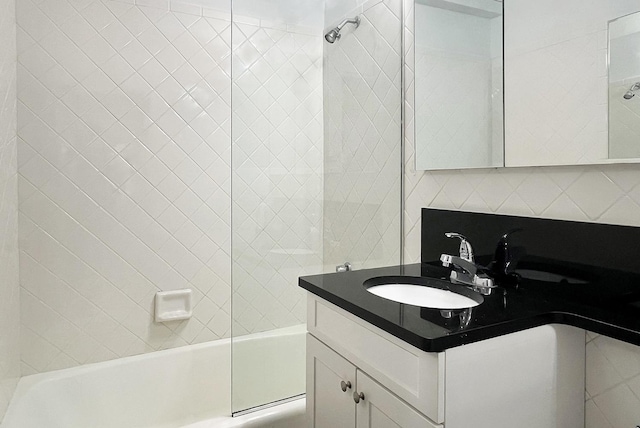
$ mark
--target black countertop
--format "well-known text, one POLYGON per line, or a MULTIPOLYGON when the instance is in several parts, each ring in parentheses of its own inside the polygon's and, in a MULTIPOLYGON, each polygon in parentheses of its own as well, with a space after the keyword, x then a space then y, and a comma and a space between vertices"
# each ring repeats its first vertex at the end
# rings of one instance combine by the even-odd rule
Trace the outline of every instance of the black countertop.
MULTIPOLYGON (((426 352, 438 352, 454 347, 547 324, 565 324, 608 336, 640 346, 640 293, 629 292, 628 279, 621 279, 625 283, 618 293, 612 291, 611 287, 589 289, 587 284, 551 283, 533 280, 522 280, 518 286, 497 287, 479 306, 465 311, 455 311, 451 318, 445 318, 439 309, 430 309, 394 302, 369 293, 363 283, 370 278, 385 276, 419 276, 447 279, 450 270, 437 266, 423 263, 301 277, 298 282, 301 287, 414 346, 426 352)), ((599 273, 611 279, 607 272, 600 269, 599 273)))

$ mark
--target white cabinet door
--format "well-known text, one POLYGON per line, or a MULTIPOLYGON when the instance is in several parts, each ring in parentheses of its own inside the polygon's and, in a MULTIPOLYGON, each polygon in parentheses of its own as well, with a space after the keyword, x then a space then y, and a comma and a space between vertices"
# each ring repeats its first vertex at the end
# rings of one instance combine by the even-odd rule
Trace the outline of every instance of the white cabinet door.
POLYGON ((353 397, 356 381, 356 367, 309 334, 307 334, 307 411, 308 427, 313 428, 349 428, 355 425, 355 405, 353 397))
POLYGON ((405 402, 379 384, 364 373, 358 370, 357 375, 357 383, 356 394, 361 394, 365 397, 356 405, 356 428, 441 428, 441 425, 436 425, 405 402))

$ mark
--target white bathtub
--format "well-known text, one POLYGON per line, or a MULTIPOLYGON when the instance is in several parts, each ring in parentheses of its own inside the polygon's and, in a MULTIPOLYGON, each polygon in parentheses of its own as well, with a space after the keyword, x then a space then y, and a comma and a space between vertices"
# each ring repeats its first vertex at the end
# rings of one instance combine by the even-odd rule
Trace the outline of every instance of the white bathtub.
MULTIPOLYGON (((20 381, 2 424, 2 428, 203 428, 249 427, 298 428, 304 425, 304 400, 300 399, 284 404, 231 419, 231 348, 229 338, 217 341, 52 372, 23 377, 20 381)), ((263 391, 265 402, 288 395, 293 396, 304 391, 304 353, 305 329, 303 325, 244 337, 234 341, 242 350, 236 355, 253 355, 257 362, 274 359, 282 362, 277 368, 260 373, 259 378, 240 377, 239 381, 255 381, 251 387, 238 386, 238 390, 263 391), (273 385, 275 390, 268 390, 265 386, 273 385)), ((253 393, 246 403, 256 403, 261 397, 253 393)))

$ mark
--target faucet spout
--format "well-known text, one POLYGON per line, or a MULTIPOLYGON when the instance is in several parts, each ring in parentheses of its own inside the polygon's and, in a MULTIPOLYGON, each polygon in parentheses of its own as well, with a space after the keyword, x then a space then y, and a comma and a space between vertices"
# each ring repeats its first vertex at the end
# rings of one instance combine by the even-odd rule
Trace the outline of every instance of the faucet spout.
POLYGON ((471 277, 475 276, 478 269, 475 264, 463 258, 446 254, 442 254, 440 259, 444 267, 448 267, 452 265, 461 269, 465 273, 471 277))
POLYGON ((479 268, 474 261, 473 252, 471 245, 463 235, 451 232, 444 234, 450 238, 456 238, 460 239, 461 243, 459 250, 460 256, 455 256, 447 254, 441 254, 440 260, 445 268, 453 265, 450 277, 453 282, 465 284, 470 286, 484 295, 489 295, 494 287, 493 279, 489 277, 484 273, 478 274, 479 268))

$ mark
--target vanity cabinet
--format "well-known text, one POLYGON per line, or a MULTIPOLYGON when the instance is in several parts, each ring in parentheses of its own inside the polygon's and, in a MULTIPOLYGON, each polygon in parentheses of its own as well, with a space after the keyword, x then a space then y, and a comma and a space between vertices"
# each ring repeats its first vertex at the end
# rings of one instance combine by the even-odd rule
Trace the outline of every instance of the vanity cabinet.
POLYGON ((341 356, 309 334, 307 341, 309 388, 307 392, 308 403, 313 403, 308 414, 311 419, 309 426, 319 428, 375 428, 389 427, 410 428, 437 428, 443 426, 434 424, 428 419, 341 356))
POLYGON ((313 420, 310 425, 317 428, 355 427, 355 404, 352 397, 356 384, 356 367, 313 337, 307 334, 307 400, 312 403, 316 412, 307 412, 313 416, 313 420))
POLYGON ((464 428, 497 428, 517 426, 521 428, 584 428, 584 330, 562 325, 545 325, 448 349, 442 352, 424 352, 354 315, 310 293, 308 303, 307 372, 307 415, 309 428, 359 427, 464 428), (354 400, 354 393, 363 395, 364 399, 354 400))

